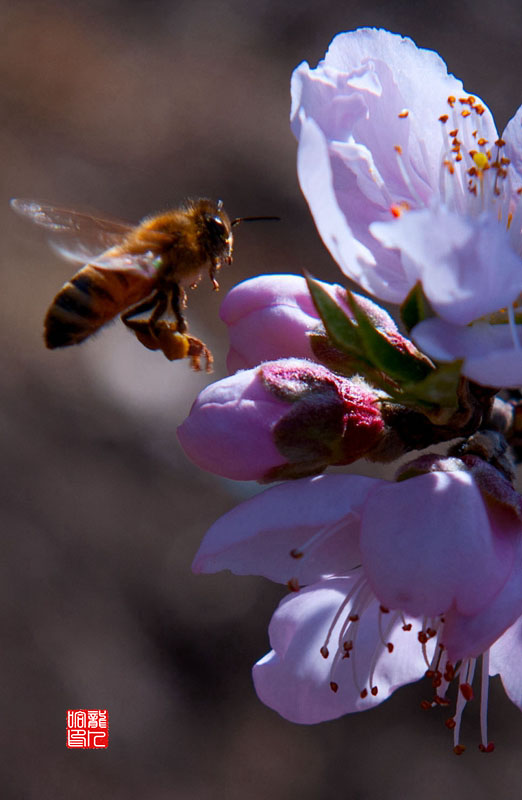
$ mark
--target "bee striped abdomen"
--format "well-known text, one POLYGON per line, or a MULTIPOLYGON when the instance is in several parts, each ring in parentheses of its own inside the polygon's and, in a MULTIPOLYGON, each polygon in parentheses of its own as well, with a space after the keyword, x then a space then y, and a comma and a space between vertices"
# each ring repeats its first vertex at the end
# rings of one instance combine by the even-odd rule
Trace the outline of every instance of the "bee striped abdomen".
POLYGON ((46 316, 44 324, 44 335, 46 346, 51 349, 78 344, 91 335, 117 315, 146 296, 152 288, 150 278, 115 270, 102 270, 88 265, 83 268, 66 283, 55 298, 46 316))

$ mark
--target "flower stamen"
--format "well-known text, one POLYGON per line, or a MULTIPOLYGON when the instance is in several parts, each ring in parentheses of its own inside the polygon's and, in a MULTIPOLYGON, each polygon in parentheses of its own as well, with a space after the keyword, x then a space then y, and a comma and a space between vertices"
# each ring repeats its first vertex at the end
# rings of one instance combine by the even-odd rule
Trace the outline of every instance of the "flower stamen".
POLYGON ((293 548, 290 552, 290 556, 296 560, 300 559, 305 555, 310 553, 318 543, 322 543, 330 537, 343 530, 351 519, 356 517, 351 511, 346 516, 332 524, 326 525, 321 528, 298 548, 293 548))

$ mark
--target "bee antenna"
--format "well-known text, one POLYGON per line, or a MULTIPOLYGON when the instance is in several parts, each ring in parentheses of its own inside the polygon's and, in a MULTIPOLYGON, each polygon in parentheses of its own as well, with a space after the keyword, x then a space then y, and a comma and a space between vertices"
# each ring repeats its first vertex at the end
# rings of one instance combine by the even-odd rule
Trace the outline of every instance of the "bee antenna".
POLYGON ((249 221, 279 221, 282 219, 277 216, 254 216, 250 217, 235 218, 230 222, 232 227, 242 222, 249 221))

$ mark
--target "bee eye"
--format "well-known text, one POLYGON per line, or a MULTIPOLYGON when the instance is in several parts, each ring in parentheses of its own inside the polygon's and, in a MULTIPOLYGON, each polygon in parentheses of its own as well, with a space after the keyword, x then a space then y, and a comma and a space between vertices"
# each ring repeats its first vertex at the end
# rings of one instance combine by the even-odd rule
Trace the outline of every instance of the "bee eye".
POLYGON ((221 218, 217 216, 205 216, 205 224, 211 240, 217 244, 227 242, 229 237, 229 230, 221 218))

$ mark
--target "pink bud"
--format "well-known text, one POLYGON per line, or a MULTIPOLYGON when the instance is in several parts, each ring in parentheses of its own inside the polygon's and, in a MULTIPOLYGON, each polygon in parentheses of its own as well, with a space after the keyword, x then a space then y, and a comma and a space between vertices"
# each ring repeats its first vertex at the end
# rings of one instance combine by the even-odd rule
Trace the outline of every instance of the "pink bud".
POLYGON ((320 472, 329 464, 346 464, 358 459, 378 443, 384 428, 376 394, 361 381, 348 379, 335 375, 324 367, 301 359, 287 359, 265 363, 256 368, 239 372, 204 389, 195 402, 188 417, 178 429, 179 440, 186 453, 198 466, 228 478, 243 480, 275 480, 320 472))
MULTIPOLYGON (((312 300, 305 279, 296 275, 284 274, 258 276, 240 283, 229 292, 221 306, 220 315, 229 328, 230 348, 227 359, 228 372, 249 368, 265 361, 291 357, 304 358, 317 362, 324 362, 333 368, 339 359, 339 353, 332 353, 325 336, 310 340, 310 334, 323 330, 321 320, 312 300)), ((416 351, 412 344, 400 334, 394 321, 386 311, 370 299, 354 293, 357 302, 373 323, 397 349, 405 352, 416 351)), ((347 316, 353 320, 353 315, 346 300, 346 291, 341 285, 317 281, 344 310, 347 316)))
MULTIPOLYGON (((307 334, 321 323, 311 298, 304 278, 296 275, 263 275, 241 282, 229 292, 221 306, 220 315, 229 328, 230 350, 227 359, 227 366, 230 372, 251 367, 264 361, 288 357, 315 359, 312 352, 307 334)), ((325 288, 334 288, 324 283, 325 288)))

